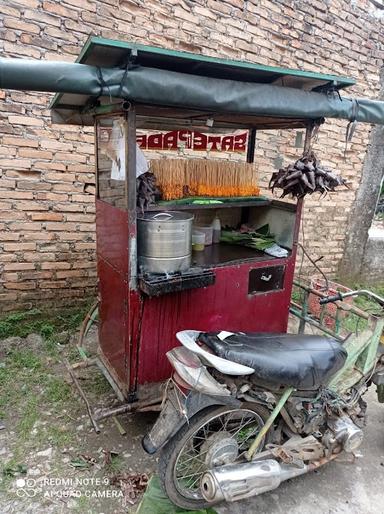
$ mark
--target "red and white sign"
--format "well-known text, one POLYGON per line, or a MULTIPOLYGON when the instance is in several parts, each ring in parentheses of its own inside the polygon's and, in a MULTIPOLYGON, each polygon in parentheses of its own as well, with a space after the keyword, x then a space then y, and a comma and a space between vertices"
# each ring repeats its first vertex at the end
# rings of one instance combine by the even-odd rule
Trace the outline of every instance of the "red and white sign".
POLYGON ((247 148, 248 132, 237 133, 233 134, 207 134, 195 131, 187 130, 177 130, 169 132, 164 132, 148 133, 137 135, 137 143, 142 150, 172 150, 176 151, 182 149, 195 151, 218 152, 228 152, 245 153, 247 148))

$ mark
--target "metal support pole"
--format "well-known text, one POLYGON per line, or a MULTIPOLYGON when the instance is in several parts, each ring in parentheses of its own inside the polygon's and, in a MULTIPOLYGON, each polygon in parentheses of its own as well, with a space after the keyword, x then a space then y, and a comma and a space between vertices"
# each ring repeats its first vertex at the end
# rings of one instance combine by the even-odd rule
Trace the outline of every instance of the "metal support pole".
POLYGON ((295 390, 292 386, 291 388, 286 389, 263 427, 262 427, 260 431, 253 442, 246 455, 247 460, 251 460, 254 454, 260 445, 261 441, 272 425, 277 416, 294 390, 295 390))
POLYGON ((128 228, 129 266, 128 273, 130 289, 132 290, 136 289, 137 275, 137 250, 136 227, 136 115, 134 106, 131 106, 127 114, 127 126, 126 153, 127 157, 126 170, 126 193, 128 216, 128 228))
POLYGON ((249 163, 253 163, 254 161, 255 152, 256 140, 256 130, 257 129, 253 128, 248 131, 248 140, 247 153, 246 162, 249 163))
POLYGON ((310 150, 311 144, 311 139, 314 126, 314 123, 311 121, 306 127, 305 137, 304 144, 304 152, 306 152, 310 150))

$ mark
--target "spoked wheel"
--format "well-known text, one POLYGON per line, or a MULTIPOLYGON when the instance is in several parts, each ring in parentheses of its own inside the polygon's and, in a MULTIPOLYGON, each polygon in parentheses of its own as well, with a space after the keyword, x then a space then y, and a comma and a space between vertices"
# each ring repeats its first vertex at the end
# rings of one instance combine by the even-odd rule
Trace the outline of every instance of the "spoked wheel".
MULTIPOLYGON (((172 502, 183 508, 195 510, 203 508, 209 505, 200 493, 200 481, 204 472, 215 467, 237 462, 245 461, 244 455, 261 429, 269 415, 268 410, 256 404, 243 404, 242 408, 218 407, 213 407, 200 412, 193 417, 168 443, 161 452, 159 464, 160 480, 165 491, 172 502)), ((261 451, 267 441, 268 433, 263 439, 257 451, 261 451)))

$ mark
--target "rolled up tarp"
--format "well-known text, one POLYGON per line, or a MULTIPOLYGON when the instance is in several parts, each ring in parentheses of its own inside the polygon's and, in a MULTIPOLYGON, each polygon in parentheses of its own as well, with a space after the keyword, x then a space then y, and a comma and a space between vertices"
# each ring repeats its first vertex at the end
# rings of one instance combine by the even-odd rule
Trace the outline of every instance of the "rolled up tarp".
POLYGON ((95 97, 106 96, 125 99, 145 104, 205 110, 220 113, 234 113, 259 116, 314 119, 323 118, 333 118, 377 124, 384 124, 384 102, 366 99, 340 97, 338 93, 311 92, 289 87, 221 79, 140 66, 132 66, 128 69, 99 67, 75 63, 34 61, 19 59, 0 59, 0 89, 10 89, 79 94, 95 97))

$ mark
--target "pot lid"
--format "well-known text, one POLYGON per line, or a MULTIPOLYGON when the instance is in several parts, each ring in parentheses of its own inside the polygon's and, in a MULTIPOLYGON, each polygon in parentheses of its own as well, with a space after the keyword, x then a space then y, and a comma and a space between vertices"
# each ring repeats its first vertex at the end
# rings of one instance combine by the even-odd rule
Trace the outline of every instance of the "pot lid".
POLYGON ((147 212, 142 215, 138 215, 137 219, 141 221, 146 221, 166 223, 170 223, 184 221, 188 221, 193 220, 194 215, 188 212, 174 211, 167 211, 165 212, 147 212))

